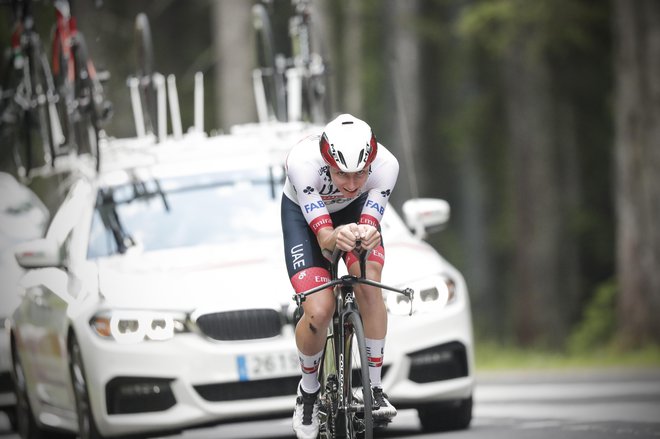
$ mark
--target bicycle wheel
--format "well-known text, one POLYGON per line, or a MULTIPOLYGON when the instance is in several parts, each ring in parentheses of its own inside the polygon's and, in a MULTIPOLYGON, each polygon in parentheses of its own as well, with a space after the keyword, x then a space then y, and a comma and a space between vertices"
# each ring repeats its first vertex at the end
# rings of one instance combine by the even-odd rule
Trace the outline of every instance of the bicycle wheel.
POLYGON ((58 155, 72 151, 78 154, 78 148, 74 133, 75 130, 70 113, 70 109, 74 108, 74 94, 73 85, 68 75, 70 70, 74 68, 69 66, 69 59, 65 55, 62 37, 57 27, 53 25, 52 36, 52 57, 51 62, 53 67, 52 71, 57 97, 55 107, 61 124, 62 134, 64 138, 62 144, 56 146, 52 161, 54 166, 58 155))
POLYGON ((100 133, 99 118, 96 109, 94 84, 90 70, 90 61, 88 55, 86 43, 83 35, 78 31, 72 54, 74 58, 75 74, 74 83, 75 99, 77 103, 77 112, 74 118, 74 130, 77 142, 79 154, 87 153, 91 155, 94 169, 98 172, 100 167, 99 131, 100 133))
MULTIPOLYGON (((344 376, 346 381, 345 390, 346 417, 345 425, 346 437, 371 439, 373 435, 372 396, 369 375, 369 370, 364 332, 360 316, 357 312, 349 312, 345 318, 352 328, 351 337, 346 337, 344 350, 346 357, 344 364, 344 376)), ((339 433, 340 426, 338 424, 336 433, 339 433)))
POLYGON ((0 144, 7 147, 2 149, 2 160, 4 164, 6 158, 13 166, 12 172, 19 178, 24 178, 31 166, 31 150, 25 146, 25 140, 22 135, 26 131, 25 110, 17 103, 27 101, 26 90, 24 83, 24 77, 25 67, 15 61, 15 55, 7 54, 6 60, 3 71, 2 91, 0 105, 0 144))
POLYGON ((135 35, 136 67, 137 65, 136 75, 139 81, 140 96, 142 101, 145 124, 146 131, 158 135, 157 94, 153 80, 153 75, 155 71, 155 61, 152 36, 147 15, 144 13, 140 13, 136 16, 135 25, 135 35))
POLYGON ((35 33, 28 37, 27 58, 23 61, 22 70, 22 80, 14 88, 14 100, 17 104, 16 124, 13 139, 13 156, 19 178, 29 178, 31 170, 39 166, 50 163, 52 149, 53 149, 50 121, 48 110, 49 84, 52 84, 52 78, 48 77, 50 71, 39 40, 35 33))
POLYGON ((257 3, 252 7, 253 24, 256 34, 256 41, 257 65, 261 72, 264 83, 267 104, 269 108, 269 115, 273 116, 280 121, 287 121, 286 106, 286 92, 283 76, 279 70, 276 61, 275 44, 270 17, 266 8, 263 4, 257 3))
POLYGON ((336 344, 332 335, 327 340, 321 363, 319 365, 319 379, 321 387, 319 399, 320 400, 319 415, 320 426, 319 435, 320 439, 330 439, 334 438, 334 432, 335 416, 338 403, 337 386, 336 363, 335 359, 337 356, 335 349, 336 344))

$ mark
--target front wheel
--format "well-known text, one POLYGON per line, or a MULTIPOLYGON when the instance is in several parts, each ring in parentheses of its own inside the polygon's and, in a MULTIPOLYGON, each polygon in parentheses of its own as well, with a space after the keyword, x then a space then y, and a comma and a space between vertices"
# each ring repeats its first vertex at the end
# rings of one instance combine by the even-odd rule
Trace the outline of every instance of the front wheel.
POLYGON ((80 439, 104 439, 97 429, 90 403, 86 375, 84 367, 81 349, 75 337, 76 336, 72 336, 69 342, 69 369, 74 392, 76 407, 76 412, 78 420, 79 436, 80 439))
POLYGON ((345 340, 345 351, 348 357, 344 363, 344 373, 346 384, 346 425, 347 437, 369 439, 373 438, 373 430, 374 426, 372 412, 372 394, 369 375, 369 367, 364 332, 361 319, 358 313, 352 312, 347 315, 347 321, 352 328, 353 334, 345 340))

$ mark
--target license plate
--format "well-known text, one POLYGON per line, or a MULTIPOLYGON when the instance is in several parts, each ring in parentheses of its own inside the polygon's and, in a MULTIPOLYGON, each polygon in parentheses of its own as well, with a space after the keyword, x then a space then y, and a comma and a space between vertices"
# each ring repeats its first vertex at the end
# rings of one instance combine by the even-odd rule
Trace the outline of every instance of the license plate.
POLYGON ((301 373, 298 356, 295 351, 288 351, 284 352, 277 352, 257 354, 239 355, 237 358, 237 366, 240 381, 247 381, 266 378, 284 376, 295 375, 301 373))

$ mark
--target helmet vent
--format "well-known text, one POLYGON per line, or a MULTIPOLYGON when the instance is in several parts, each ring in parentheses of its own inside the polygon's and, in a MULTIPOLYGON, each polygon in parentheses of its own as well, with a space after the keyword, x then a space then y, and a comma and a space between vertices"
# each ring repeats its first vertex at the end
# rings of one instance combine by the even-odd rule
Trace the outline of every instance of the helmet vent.
POLYGON ((346 121, 342 122, 342 125, 349 125, 355 123, 352 121, 346 121))
POLYGON ((360 152, 357 163, 358 165, 362 162, 364 155, 364 149, 360 150, 360 152))
POLYGON ((341 151, 337 151, 338 156, 340 160, 344 166, 347 166, 344 156, 341 151))

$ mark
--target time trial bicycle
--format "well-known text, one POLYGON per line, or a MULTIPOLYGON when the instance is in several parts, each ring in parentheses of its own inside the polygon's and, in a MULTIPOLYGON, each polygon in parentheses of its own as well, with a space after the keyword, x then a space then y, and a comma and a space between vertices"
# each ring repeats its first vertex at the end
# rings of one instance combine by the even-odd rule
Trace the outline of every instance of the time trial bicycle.
POLYGON ((297 314, 299 318, 302 304, 308 296, 332 287, 336 298, 335 309, 319 367, 320 395, 319 419, 320 425, 319 436, 324 439, 349 438, 359 438, 369 439, 373 438, 374 421, 372 413, 373 399, 369 377, 369 370, 363 325, 354 294, 354 286, 358 284, 370 285, 407 296, 411 305, 411 315, 414 292, 411 288, 399 289, 370 280, 365 277, 368 252, 362 251, 359 259, 361 276, 357 277, 352 275, 338 276, 339 259, 346 253, 336 248, 331 257, 330 281, 292 297, 298 306, 297 314))
POLYGON ((303 120, 315 123, 325 123, 331 111, 329 87, 329 71, 328 64, 316 46, 324 39, 315 37, 318 31, 313 25, 312 0, 290 0, 294 11, 288 22, 288 34, 290 47, 285 50, 278 50, 272 26, 273 0, 264 0, 254 5, 252 10, 256 41, 257 66, 255 78, 255 94, 263 92, 263 96, 257 96, 258 110, 261 99, 264 115, 260 119, 273 119, 281 121, 303 120))
POLYGON ((53 0, 56 18, 52 39, 52 57, 53 73, 59 97, 57 104, 58 114, 62 124, 63 135, 60 142, 55 142, 52 154, 54 166, 57 156, 73 152, 77 154, 89 153, 93 160, 93 165, 97 172, 100 168, 101 156, 99 143, 104 134, 102 126, 112 116, 112 104, 106 97, 102 83, 109 78, 109 73, 97 71, 95 64, 90 57, 84 35, 79 31, 71 0, 53 0))
POLYGON ((34 168, 50 162, 53 143, 51 125, 58 123, 55 108, 57 97, 51 70, 39 36, 35 29, 34 19, 32 13, 32 0, 5 0, 0 3, 4 5, 10 5, 13 13, 13 27, 10 46, 7 54, 0 91, 0 144, 12 150, 5 152, 11 155, 16 174, 21 180, 28 179, 34 168))

